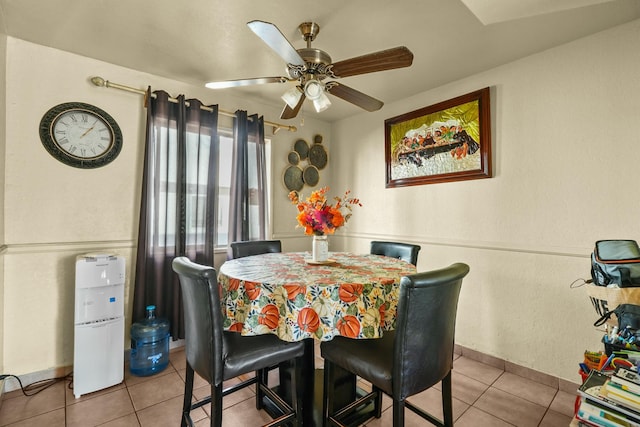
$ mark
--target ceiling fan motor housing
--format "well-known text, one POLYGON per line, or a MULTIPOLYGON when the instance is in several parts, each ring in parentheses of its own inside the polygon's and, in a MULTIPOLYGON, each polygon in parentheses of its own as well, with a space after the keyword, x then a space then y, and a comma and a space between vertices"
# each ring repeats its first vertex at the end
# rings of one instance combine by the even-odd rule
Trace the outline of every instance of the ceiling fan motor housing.
POLYGON ((321 80, 327 77, 332 61, 331 57, 325 52, 319 49, 313 48, 304 48, 296 50, 306 63, 306 66, 288 65, 287 73, 291 79, 303 79, 302 83, 310 78, 316 77, 314 78, 321 80))

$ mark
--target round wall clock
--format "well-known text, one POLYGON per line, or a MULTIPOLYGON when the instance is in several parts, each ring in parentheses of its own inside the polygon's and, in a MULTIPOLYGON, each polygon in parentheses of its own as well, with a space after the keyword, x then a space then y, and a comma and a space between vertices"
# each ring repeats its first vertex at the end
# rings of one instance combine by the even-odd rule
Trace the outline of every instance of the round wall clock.
POLYGON ((39 130, 42 143, 47 151, 56 159, 70 166, 80 168, 95 168, 103 166, 113 161, 121 151, 122 145, 122 133, 116 122, 108 113, 93 105, 77 102, 58 104, 46 112, 41 120, 39 130))

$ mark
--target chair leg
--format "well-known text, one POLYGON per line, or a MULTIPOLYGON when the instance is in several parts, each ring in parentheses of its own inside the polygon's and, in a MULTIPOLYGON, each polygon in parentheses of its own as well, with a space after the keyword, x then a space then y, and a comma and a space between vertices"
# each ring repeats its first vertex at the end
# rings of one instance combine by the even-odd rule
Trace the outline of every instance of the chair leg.
POLYGON ((382 410, 382 403, 383 393, 380 389, 375 386, 372 385, 372 392, 376 392, 376 396, 374 400, 374 414, 375 418, 381 418, 382 410))
POLYGON ((299 427, 303 426, 303 400, 301 391, 302 391, 301 384, 302 386, 302 363, 304 359, 300 358, 293 361, 294 365, 294 371, 293 376, 291 381, 293 398, 292 401, 292 407, 296 415, 295 422, 294 426, 299 427))
POLYGON ((394 398, 393 401, 393 427, 404 427, 404 417, 405 401, 394 398))
POLYGON ((324 367, 323 388, 324 392, 323 405, 323 427, 327 427, 331 423, 328 423, 329 416, 333 409, 333 391, 334 385, 332 380, 333 368, 333 364, 329 361, 325 359, 324 367))
POLYGON ((182 415, 181 427, 186 427, 192 424, 190 416, 191 404, 193 391, 194 377, 194 372, 190 365, 189 365, 187 361, 186 371, 185 388, 184 393, 182 415))
POLYGON ((211 415, 210 413, 211 420, 211 427, 222 427, 222 417, 223 409, 222 405, 223 395, 223 391, 222 384, 216 385, 211 384, 211 415))
POLYGON ((453 425, 452 395, 451 370, 443 379, 442 382, 442 395, 443 415, 444 427, 452 427, 453 425))
POLYGON ((255 372, 256 378, 257 379, 256 384, 256 409, 259 410, 263 408, 264 404, 264 397, 265 395, 260 386, 261 383, 268 387, 268 369, 260 369, 255 372))

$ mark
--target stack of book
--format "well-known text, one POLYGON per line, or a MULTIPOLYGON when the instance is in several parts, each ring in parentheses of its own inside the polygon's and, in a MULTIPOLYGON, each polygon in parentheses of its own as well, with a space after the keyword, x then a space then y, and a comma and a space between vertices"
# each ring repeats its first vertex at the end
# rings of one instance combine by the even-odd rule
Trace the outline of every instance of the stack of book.
POLYGON ((588 377, 578 390, 582 398, 576 417, 584 426, 613 427, 640 427, 640 376, 637 371, 623 367, 618 367, 612 374, 608 375, 596 370, 591 371, 588 377))

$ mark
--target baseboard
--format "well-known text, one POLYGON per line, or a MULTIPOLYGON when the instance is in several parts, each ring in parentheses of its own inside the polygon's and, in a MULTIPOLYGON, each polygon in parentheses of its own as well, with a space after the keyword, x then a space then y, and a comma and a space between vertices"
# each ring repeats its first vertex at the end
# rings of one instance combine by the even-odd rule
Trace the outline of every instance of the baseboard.
MULTIPOLYGON (((54 368, 42 371, 21 375, 19 376, 20 380, 24 386, 40 381, 42 381, 54 378, 61 378, 73 371, 73 366, 68 366, 66 367, 54 368)), ((14 377, 10 377, 0 382, 0 405, 3 392, 9 392, 21 389, 20 388, 20 384, 14 377)), ((184 339, 178 340, 170 340, 170 350, 184 346, 184 339)), ((125 364, 128 363, 130 354, 130 349, 124 349, 125 364)))
POLYGON ((455 353, 476 361, 480 362, 531 380, 557 389, 568 393, 575 394, 579 384, 566 380, 525 367, 513 363, 499 358, 482 353, 476 350, 470 349, 456 344, 454 348, 455 353))
POLYGON ((1 411, 4 394, 5 383, 5 379, 1 380, 0 381, 0 409, 1 411))
POLYGON ((20 382, 14 377, 9 377, 5 379, 3 388, 5 393, 11 392, 16 390, 20 390, 21 384, 25 387, 36 382, 59 378, 63 378, 72 371, 72 367, 61 367, 57 368, 53 368, 42 371, 20 375, 20 382))

